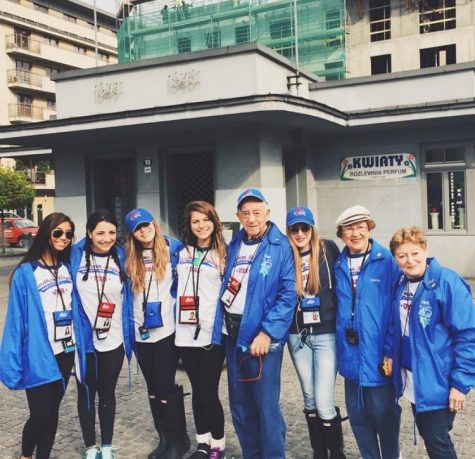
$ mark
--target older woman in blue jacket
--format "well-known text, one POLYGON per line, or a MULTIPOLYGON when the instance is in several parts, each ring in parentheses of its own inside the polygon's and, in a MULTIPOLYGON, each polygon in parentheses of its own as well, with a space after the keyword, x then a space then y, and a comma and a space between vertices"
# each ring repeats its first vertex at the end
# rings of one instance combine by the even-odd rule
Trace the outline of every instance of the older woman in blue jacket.
POLYGON ((394 344, 393 373, 397 394, 402 395, 411 403, 416 423, 431 459, 448 459, 457 457, 449 435, 456 413, 464 408, 466 395, 475 384, 475 308, 469 286, 458 274, 442 266, 433 258, 428 258, 426 237, 419 227, 400 228, 393 236, 390 243, 390 249, 403 273, 400 279, 393 306, 394 344))
POLYGON ((337 332, 337 352, 339 373, 345 378, 345 398, 350 424, 363 459, 397 459, 399 455, 400 408, 396 404, 395 392, 390 379, 380 372, 380 366, 391 353, 391 345, 384 346, 389 327, 393 292, 400 272, 389 251, 370 236, 370 231, 376 227, 367 208, 360 206, 354 206, 344 211, 337 219, 337 236, 341 237, 346 246, 335 264, 336 292, 338 305, 336 326, 337 332))

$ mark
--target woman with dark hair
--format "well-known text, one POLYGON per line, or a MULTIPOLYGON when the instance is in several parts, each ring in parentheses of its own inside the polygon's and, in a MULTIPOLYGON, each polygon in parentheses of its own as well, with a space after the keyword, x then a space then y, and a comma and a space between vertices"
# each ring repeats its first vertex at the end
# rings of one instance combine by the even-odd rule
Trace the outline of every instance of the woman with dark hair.
POLYGON ((142 208, 137 208, 127 214, 125 221, 128 232, 126 269, 131 281, 134 307, 135 348, 138 362, 146 381, 150 407, 155 427, 160 439, 159 445, 149 454, 148 459, 164 458, 171 459, 179 459, 190 449, 190 442, 186 429, 183 394, 183 388, 174 385, 178 359, 178 353, 174 343, 175 337, 176 267, 181 244, 176 240, 162 235, 159 225, 150 212, 142 208))
POLYGON ((337 367, 336 342, 336 326, 337 304, 335 292, 334 264, 340 253, 339 249, 333 241, 321 239, 316 230, 314 217, 310 209, 303 207, 295 207, 288 212, 286 222, 288 238, 293 251, 296 270, 296 287, 298 298, 293 321, 289 336, 289 351, 300 382, 304 400, 304 410, 314 459, 327 459, 329 450, 331 459, 344 459, 342 425, 342 419, 338 409, 334 405, 334 390, 337 367))
POLYGON ((178 266, 178 299, 176 318, 176 332, 175 343, 179 347, 182 360, 192 386, 192 403, 197 435, 197 449, 189 459, 223 459, 225 454, 224 417, 223 410, 218 394, 218 388, 225 355, 223 346, 212 344, 211 340, 226 254, 226 247, 222 233, 222 225, 215 209, 210 203, 203 201, 193 201, 186 206, 184 213, 186 223, 183 240, 185 247, 181 250, 178 266))
POLYGON ((9 389, 21 390, 25 389, 29 408, 30 416, 23 428, 22 443, 22 459, 31 458, 36 447, 36 459, 46 459, 50 457, 57 429, 59 414, 59 407, 67 386, 74 361, 75 340, 78 335, 77 324, 77 314, 71 309, 73 284, 68 268, 71 241, 74 237, 74 224, 70 218, 61 213, 51 213, 43 220, 31 247, 10 276, 10 289, 8 307, 0 353, 0 379, 9 389))
POLYGON ((125 354, 130 361, 132 350, 130 326, 131 318, 131 301, 124 268, 124 252, 116 242, 118 224, 112 213, 104 210, 95 212, 89 216, 86 227, 87 233, 85 238, 72 247, 71 268, 75 289, 75 297, 82 320, 79 325, 84 335, 85 345, 78 349, 80 360, 85 362, 85 372, 77 375, 79 419, 86 448, 84 459, 113 459, 112 444, 116 407, 115 390, 125 354), (98 409, 101 433, 101 446, 96 445, 95 422, 95 399, 97 392, 99 400, 98 409))

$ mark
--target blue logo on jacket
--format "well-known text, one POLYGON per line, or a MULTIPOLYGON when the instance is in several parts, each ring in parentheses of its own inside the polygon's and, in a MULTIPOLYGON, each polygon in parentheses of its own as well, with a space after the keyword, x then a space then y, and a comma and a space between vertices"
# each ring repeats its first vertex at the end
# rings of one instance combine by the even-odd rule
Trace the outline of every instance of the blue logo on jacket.
POLYGON ((270 270, 272 266, 272 259, 270 255, 264 255, 264 257, 261 263, 259 273, 263 276, 267 276, 270 272, 270 270))

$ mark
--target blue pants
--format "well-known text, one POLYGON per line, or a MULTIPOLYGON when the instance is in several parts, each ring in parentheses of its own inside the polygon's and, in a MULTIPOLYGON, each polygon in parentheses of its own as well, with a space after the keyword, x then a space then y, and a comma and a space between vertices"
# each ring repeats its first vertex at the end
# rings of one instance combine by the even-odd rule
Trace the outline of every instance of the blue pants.
POLYGON ((348 416, 362 459, 399 459, 399 436, 401 408, 397 405, 392 383, 379 387, 362 387, 345 378, 345 397, 348 416))
POLYGON ((337 414, 334 405, 334 389, 337 366, 335 337, 335 333, 327 333, 323 334, 311 334, 307 336, 303 344, 298 334, 290 334, 288 344, 291 357, 299 379, 303 395, 304 403, 304 407, 306 411, 313 411, 317 410, 320 418, 326 420, 331 420, 335 418, 337 414))
POLYGON ((282 344, 272 343, 269 353, 261 358, 252 357, 248 352, 243 352, 236 347, 236 340, 224 335, 227 365, 230 408, 234 427, 240 443, 244 459, 285 459, 285 438, 286 428, 279 404, 280 392, 280 377, 283 354, 282 344))
POLYGON ((454 447, 450 437, 449 432, 452 428, 455 415, 447 409, 443 409, 426 412, 416 412, 415 406, 412 405, 413 412, 418 430, 423 439, 428 455, 432 459, 456 459, 457 457, 454 447))

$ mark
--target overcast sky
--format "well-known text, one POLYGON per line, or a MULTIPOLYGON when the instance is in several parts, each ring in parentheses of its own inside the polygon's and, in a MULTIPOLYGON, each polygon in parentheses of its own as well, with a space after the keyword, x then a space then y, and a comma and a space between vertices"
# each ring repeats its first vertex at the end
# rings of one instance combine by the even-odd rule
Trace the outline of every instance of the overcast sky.
MULTIPOLYGON (((115 14, 116 10, 116 0, 96 0, 97 9, 98 8, 102 9, 104 10, 115 14)), ((92 5, 94 2, 94 0, 81 0, 92 5)))

